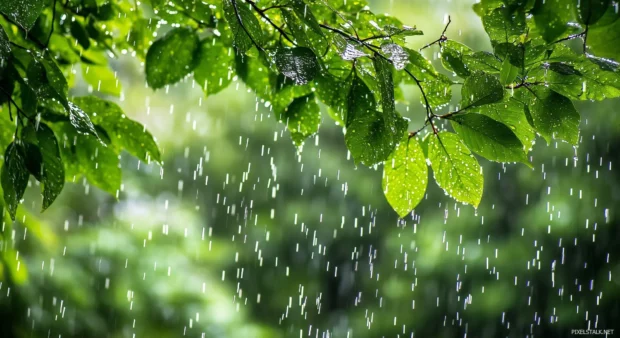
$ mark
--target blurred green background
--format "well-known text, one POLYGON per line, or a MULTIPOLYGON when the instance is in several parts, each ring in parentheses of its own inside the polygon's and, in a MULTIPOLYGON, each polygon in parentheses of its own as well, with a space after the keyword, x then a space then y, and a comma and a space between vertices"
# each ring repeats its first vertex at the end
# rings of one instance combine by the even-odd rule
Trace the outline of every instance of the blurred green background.
MULTIPOLYGON (((163 151, 164 166, 147 165, 123 154, 123 190, 117 200, 81 180, 69 185, 50 209, 38 215, 39 196, 31 188, 17 224, 3 222, 0 249, 4 264, 0 270, 0 335, 4 337, 533 337, 571 336, 571 329, 614 329, 620 314, 620 218, 620 177, 616 161, 620 152, 619 100, 577 105, 582 117, 580 147, 538 141, 532 153, 533 170, 523 165, 503 165, 484 161, 485 191, 479 210, 455 203, 431 182, 426 198, 412 216, 400 222, 385 200, 381 188, 381 168, 356 167, 347 155, 342 132, 325 113, 320 132, 297 153, 285 129, 241 82, 234 82, 227 90, 208 99, 192 80, 155 93, 144 86, 143 65, 128 56, 112 61, 124 89, 119 103, 131 117, 144 123, 157 139, 163 151)), ((418 48, 438 37, 451 14, 452 22, 447 36, 480 50, 491 47, 470 1, 374 0, 370 8, 377 13, 388 13, 424 31, 426 36, 409 38, 410 47, 418 48)), ((400 111, 412 120, 411 129, 421 124, 425 114, 413 87, 407 87, 400 111)), ((436 59, 437 46, 426 50, 426 56, 436 59)), ((76 96, 89 90, 83 84, 74 90, 76 96)))

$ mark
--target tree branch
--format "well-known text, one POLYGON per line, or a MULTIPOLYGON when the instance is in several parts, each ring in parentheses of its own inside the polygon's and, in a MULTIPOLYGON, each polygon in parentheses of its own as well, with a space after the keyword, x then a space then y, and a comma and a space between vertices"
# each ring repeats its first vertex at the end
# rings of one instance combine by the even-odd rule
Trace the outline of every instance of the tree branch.
POLYGON ((260 16, 264 18, 270 25, 280 33, 280 35, 296 46, 298 45, 290 38, 289 37, 285 31, 277 25, 265 14, 265 10, 261 10, 256 4, 255 2, 250 0, 246 0, 256 12, 258 12, 260 16))
POLYGON ((437 43, 439 43, 440 44, 448 39, 446 35, 445 35, 449 26, 451 22, 451 18, 452 17, 448 16, 448 21, 440 37, 436 40, 430 43, 429 43, 421 48, 420 47, 420 51, 425 49, 437 43))

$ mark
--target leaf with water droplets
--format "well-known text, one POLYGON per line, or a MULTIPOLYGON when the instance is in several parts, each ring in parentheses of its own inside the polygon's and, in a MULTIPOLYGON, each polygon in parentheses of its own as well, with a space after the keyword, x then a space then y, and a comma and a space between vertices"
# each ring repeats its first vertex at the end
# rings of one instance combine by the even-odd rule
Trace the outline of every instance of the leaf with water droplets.
POLYGON ((465 64, 463 58, 464 56, 472 53, 471 49, 465 45, 449 40, 442 43, 441 50, 441 61, 443 66, 447 69, 453 72, 460 77, 464 78, 468 77, 472 73, 469 69, 465 64))
POLYGON ((242 1, 223 0, 223 4, 224 16, 232 32, 234 45, 240 53, 244 53, 253 47, 254 45, 253 41, 260 45, 264 40, 265 37, 259 22, 250 9, 248 4, 242 1))
POLYGON ((482 114, 468 113, 466 114, 457 114, 450 117, 452 127, 455 131, 462 139, 465 144, 474 152, 479 154, 489 160, 500 162, 522 162, 529 165, 524 147, 520 140, 509 127, 482 114))
POLYGON ((279 120, 287 125, 294 143, 298 146, 302 145, 305 139, 317 132, 320 124, 320 108, 317 103, 313 93, 308 95, 294 99, 284 112, 280 115, 279 120))
POLYGON ((538 133, 545 138, 548 143, 551 141, 552 137, 561 139, 568 142, 573 145, 577 145, 579 138, 579 132, 580 116, 570 100, 566 97, 548 88, 542 87, 534 87, 529 91, 524 93, 529 100, 529 107, 534 127, 538 133))
POLYGON ((79 162, 81 171, 88 180, 91 183, 114 196, 120 188, 121 180, 121 172, 118 155, 111 147, 107 147, 91 138, 82 136, 78 136, 78 145, 76 145, 76 155, 79 162))
POLYGON ((530 150, 536 135, 531 125, 528 123, 525 110, 527 106, 511 97, 506 96, 503 100, 497 103, 473 108, 470 111, 479 113, 487 116, 509 127, 512 132, 516 135, 524 146, 526 150, 530 150))
POLYGON ((302 0, 292 0, 290 4, 298 18, 301 20, 311 29, 318 35, 323 36, 323 33, 319 24, 317 20, 313 14, 309 6, 302 0))
POLYGON ((556 0, 536 0, 534 7, 531 12, 535 23, 535 28, 547 42, 553 42, 562 36, 569 28, 568 24, 573 18, 573 14, 574 10, 572 1, 556 0))
POLYGON ((91 119, 94 124, 100 126, 105 129, 110 138, 113 145, 118 148, 127 150, 131 154, 148 163, 150 160, 161 161, 160 154, 156 141, 148 130, 141 124, 128 118, 119 106, 112 102, 100 99, 94 96, 76 97, 73 102, 83 110, 91 119))
POLYGON ((2 73, 7 66, 9 61, 10 56, 11 48, 10 42, 3 27, 1 25, 0 27, 0 74, 2 73))
POLYGON ((37 138, 42 160, 42 172, 40 180, 42 184, 43 196, 42 210, 46 209, 50 206, 60 193, 64 187, 65 177, 64 167, 59 150, 58 142, 52 130, 46 124, 40 123, 36 131, 37 138))
POLYGON ((275 56, 275 62, 278 69, 282 74, 294 81, 296 85, 302 85, 308 83, 319 71, 319 65, 315 54, 311 49, 304 47, 297 47, 293 48, 279 49, 275 56))
POLYGON ((482 18, 483 25, 485 30, 489 36, 493 45, 502 42, 515 42, 519 37, 521 35, 525 33, 527 26, 525 18, 525 13, 521 8, 514 11, 507 7, 503 6, 504 7, 497 8, 485 14, 482 18))
MULTIPOLYGON (((381 97, 381 103, 384 115, 388 119, 390 120, 395 111, 394 84, 393 79, 392 68, 389 62, 378 56, 373 59, 376 75, 376 79, 381 97)), ((389 122, 389 120, 385 122, 389 122)))
POLYGON ((490 75, 483 72, 478 71, 471 74, 472 75, 466 79, 461 89, 462 102, 461 102, 462 110, 477 106, 495 103, 501 101, 504 95, 504 88, 495 76, 490 75))
MULTIPOLYGON (((605 13, 610 6, 612 0, 579 0, 577 3, 577 17, 578 21, 586 25, 592 25, 599 21, 598 20, 602 18, 605 13)), ((615 10, 618 10, 616 4, 615 10)))
POLYGON ((363 51, 363 47, 360 43, 346 39, 339 35, 333 36, 333 42, 341 57, 344 60, 350 61, 362 57, 369 55, 363 51))
POLYGON ((149 86, 154 89, 158 89, 170 84, 176 83, 192 72, 197 63, 197 56, 199 49, 199 42, 198 37, 194 31, 187 28, 174 28, 163 37, 155 41, 148 50, 145 63, 146 80, 149 86))
POLYGON ((483 178, 482 169, 476 159, 458 135, 446 131, 438 133, 436 136, 431 136, 428 147, 429 157, 436 182, 446 193, 457 201, 467 203, 477 207, 481 200, 484 182, 483 178))
POLYGON ((232 49, 226 46, 218 39, 206 39, 201 43, 200 56, 200 60, 198 65, 194 71, 194 80, 200 85, 207 96, 217 93, 226 88, 232 81, 233 76, 232 69, 234 62, 234 54, 232 49))
POLYGON ((69 120, 71 124, 75 127, 78 132, 85 134, 90 134, 98 138, 98 135, 94 126, 89 116, 78 106, 72 102, 68 102, 69 110, 69 120))
POLYGON ((404 217, 412 211, 424 196, 428 181, 428 169, 422 149, 416 138, 410 138, 406 134, 392 154, 385 162, 382 183, 383 190, 387 200, 400 217, 404 217))
POLYGON ((5 202, 10 215, 13 220, 15 220, 15 216, 18 205, 24 194, 28 181, 29 176, 26 165, 23 150, 19 145, 13 142, 6 148, 4 156, 4 162, 0 176, 5 202))
POLYGON ((381 46, 381 50, 388 58, 392 63, 397 70, 401 70, 405 68, 405 67, 409 61, 409 55, 404 49, 404 48, 397 44, 393 43, 387 43, 382 45, 381 46))
POLYGON ((0 3, 0 11, 9 18, 15 22, 25 30, 30 30, 42 11, 45 5, 45 0, 2 0, 0 3))
POLYGON ((361 163, 368 166, 373 165, 386 160, 394 149, 397 143, 406 130, 408 122, 396 113, 392 123, 388 123, 384 114, 375 110, 357 111, 353 118, 347 120, 348 124, 345 137, 345 142, 356 163, 361 163))

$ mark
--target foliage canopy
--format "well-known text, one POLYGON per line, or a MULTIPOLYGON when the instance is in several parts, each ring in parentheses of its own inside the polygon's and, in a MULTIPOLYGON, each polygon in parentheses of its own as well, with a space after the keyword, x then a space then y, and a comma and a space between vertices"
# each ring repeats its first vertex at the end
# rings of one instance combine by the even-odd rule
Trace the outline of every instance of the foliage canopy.
POLYGON ((492 161, 529 163, 528 155, 537 134, 550 143, 554 138, 578 146, 580 116, 571 101, 580 100, 600 101, 620 96, 619 48, 620 24, 617 2, 609 0, 484 0, 474 6, 492 43, 493 51, 476 51, 447 37, 447 27, 428 48, 438 46, 442 65, 453 77, 438 71, 421 52, 405 47, 405 39, 423 34, 390 16, 371 13, 364 0, 275 0, 255 2, 251 0, 148 0, 143 3, 120 0, 5 0, 0 5, 0 103, 2 107, 0 145, 4 151, 1 179, 5 207, 13 219, 31 175, 42 185, 43 209, 51 205, 67 182, 83 176, 93 184, 116 195, 122 182, 118 154, 124 149, 144 162, 162 161, 155 139, 141 124, 128 118, 117 104, 100 97, 120 95, 121 87, 107 63, 108 56, 129 52, 144 60, 147 85, 157 91, 192 75, 207 95, 214 95, 235 81, 243 81, 289 130, 294 144, 302 146, 305 139, 317 133, 321 122, 321 102, 332 119, 345 129, 345 143, 355 162, 370 166, 384 164, 383 188, 388 201, 403 218, 422 200, 428 183, 428 161, 438 185, 455 200, 477 206, 483 195, 483 171, 473 153, 492 161), (420 92, 424 124, 409 131, 409 122, 396 108, 403 98, 401 84, 414 85, 420 92), (97 90, 97 96, 73 97, 69 90, 75 81, 73 72, 79 64, 84 80, 97 90), (448 104, 460 85, 460 102, 451 112, 448 104), (444 128, 443 121, 448 121, 452 131, 444 128), (578 47, 572 41, 582 39, 578 47))

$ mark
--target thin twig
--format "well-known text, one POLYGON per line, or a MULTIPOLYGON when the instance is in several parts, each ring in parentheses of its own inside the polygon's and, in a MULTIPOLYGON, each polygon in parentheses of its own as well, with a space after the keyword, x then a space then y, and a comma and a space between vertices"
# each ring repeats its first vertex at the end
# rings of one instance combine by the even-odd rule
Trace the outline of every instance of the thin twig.
POLYGON ((273 22, 264 12, 264 11, 259 8, 254 1, 248 0, 246 0, 256 12, 258 12, 260 16, 264 18, 271 26, 279 32, 281 36, 282 36, 290 42, 295 45, 297 45, 287 34, 287 33, 273 22))
POLYGON ((576 34, 570 35, 569 36, 555 41, 550 44, 553 44, 565 41, 571 40, 576 38, 583 37, 586 33, 585 29, 584 31, 576 34))
POLYGON ((430 43, 429 43, 421 48, 420 47, 420 51, 425 49, 437 43, 439 43, 440 44, 448 39, 446 35, 447 30, 451 22, 451 18, 452 17, 448 16, 448 21, 440 37, 436 40, 430 43))

